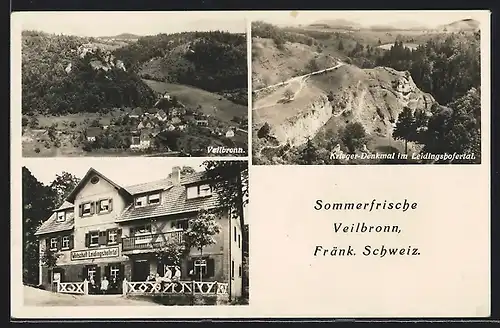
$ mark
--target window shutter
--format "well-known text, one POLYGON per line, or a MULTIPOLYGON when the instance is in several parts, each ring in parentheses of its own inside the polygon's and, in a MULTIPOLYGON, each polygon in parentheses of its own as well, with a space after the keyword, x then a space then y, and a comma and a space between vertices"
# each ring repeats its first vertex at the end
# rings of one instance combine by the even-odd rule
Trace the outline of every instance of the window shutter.
POLYGON ((110 198, 109 201, 109 206, 108 204, 109 208, 109 212, 111 212, 113 208, 113 204, 112 200, 114 199, 110 198))
POLYGON ((58 251, 61 250, 62 246, 62 237, 60 236, 58 237, 57 238, 57 249, 58 251))
POLYGON ((164 274, 164 265, 163 260, 162 258, 158 258, 157 265, 157 273, 161 276, 165 275, 164 274))
POLYGON ((74 235, 70 234, 72 235, 69 235, 69 248, 72 249, 74 248, 74 235))
POLYGON ((107 232, 105 231, 99 231, 99 236, 98 241, 99 239, 99 245, 106 245, 107 243, 107 232))
POLYGON ((213 277, 215 275, 214 260, 215 259, 209 258, 205 261, 207 261, 207 277, 213 277))
POLYGON ((110 239, 109 240, 109 235, 110 229, 106 229, 105 234, 106 232, 106 245, 108 243, 110 239))
POLYGON ((79 204, 79 217, 81 217, 83 212, 83 205, 81 204, 79 204))
POLYGON ((117 229, 117 242, 120 243, 121 241, 122 229, 117 229))
POLYGON ((65 270, 61 268, 59 270, 61 271, 59 271, 60 273, 60 282, 65 282, 65 270))
POLYGON ((54 270, 50 269, 48 271, 48 283, 51 284, 52 284, 53 280, 53 271, 54 270))
POLYGON ((48 238, 50 237, 46 238, 46 250, 49 250, 50 248, 50 238, 48 238))
POLYGON ((96 203, 95 202, 91 202, 90 215, 93 215, 95 212, 95 207, 96 203))
POLYGON ((107 264, 104 268, 104 277, 105 275, 107 279, 110 280, 110 266, 108 265, 107 264))
POLYGON ((121 263, 119 269, 120 270, 119 273, 119 279, 122 280, 123 280, 123 279, 125 276, 125 270, 124 265, 125 264, 121 263))
POLYGON ((87 269, 88 268, 84 267, 82 269, 81 275, 81 279, 82 281, 88 278, 87 269))
POLYGON ((90 245, 90 235, 91 234, 87 233, 85 235, 85 247, 89 247, 90 245))

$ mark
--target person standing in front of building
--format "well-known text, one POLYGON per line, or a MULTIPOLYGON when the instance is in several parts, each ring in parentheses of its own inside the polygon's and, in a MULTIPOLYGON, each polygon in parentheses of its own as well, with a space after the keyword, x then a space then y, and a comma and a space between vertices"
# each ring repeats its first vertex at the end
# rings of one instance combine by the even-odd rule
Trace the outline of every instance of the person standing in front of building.
POLYGON ((102 294, 107 294, 107 291, 109 286, 109 282, 106 277, 107 276, 104 276, 101 282, 101 290, 102 294))
POLYGON ((179 282, 181 279, 181 271, 179 266, 175 266, 175 270, 176 270, 172 279, 173 282, 179 282))

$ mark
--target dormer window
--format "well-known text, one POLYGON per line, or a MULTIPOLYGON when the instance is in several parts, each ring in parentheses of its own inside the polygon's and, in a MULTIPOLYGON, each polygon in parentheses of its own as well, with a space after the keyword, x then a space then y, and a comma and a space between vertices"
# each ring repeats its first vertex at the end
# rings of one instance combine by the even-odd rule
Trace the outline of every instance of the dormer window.
POLYGON ((206 197, 211 195, 212 194, 212 190, 211 186, 207 184, 202 184, 204 185, 200 185, 187 187, 187 198, 189 199, 201 197, 206 197))
POLYGON ((135 200, 135 207, 141 207, 149 205, 155 205, 160 203, 160 193, 155 193, 153 194, 145 195, 137 197, 135 200))
POLYGON ((160 201, 160 195, 159 193, 157 194, 153 194, 149 195, 148 199, 148 203, 151 204, 158 204, 160 201))
POLYGON ((57 222, 64 222, 66 219, 66 212, 62 211, 58 212, 57 213, 57 222))

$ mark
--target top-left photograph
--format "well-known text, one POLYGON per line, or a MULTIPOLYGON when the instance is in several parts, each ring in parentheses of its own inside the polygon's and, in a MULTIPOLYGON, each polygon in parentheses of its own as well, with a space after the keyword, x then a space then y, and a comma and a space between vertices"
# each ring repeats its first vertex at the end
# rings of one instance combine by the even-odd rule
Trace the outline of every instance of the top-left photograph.
POLYGON ((175 157, 187 156, 198 157, 248 156, 248 106, 246 21, 243 15, 212 12, 31 12, 12 15, 13 24, 18 23, 21 54, 12 54, 13 64, 21 68, 21 76, 22 157, 134 156, 175 157))

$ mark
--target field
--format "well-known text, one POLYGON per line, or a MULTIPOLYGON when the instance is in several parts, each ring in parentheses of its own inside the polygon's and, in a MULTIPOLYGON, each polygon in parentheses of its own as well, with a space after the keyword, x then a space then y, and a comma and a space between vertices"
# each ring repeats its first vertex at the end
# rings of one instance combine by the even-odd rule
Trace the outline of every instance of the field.
POLYGON ((199 104, 203 113, 216 117, 222 121, 229 123, 233 118, 234 116, 247 117, 247 107, 232 102, 219 95, 200 89, 190 86, 143 79, 143 80, 153 91, 160 93, 164 93, 168 92, 171 96, 177 97, 179 101, 188 107, 196 108, 199 104))

